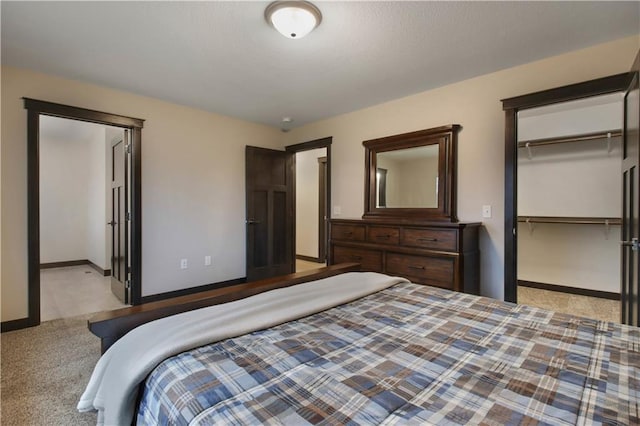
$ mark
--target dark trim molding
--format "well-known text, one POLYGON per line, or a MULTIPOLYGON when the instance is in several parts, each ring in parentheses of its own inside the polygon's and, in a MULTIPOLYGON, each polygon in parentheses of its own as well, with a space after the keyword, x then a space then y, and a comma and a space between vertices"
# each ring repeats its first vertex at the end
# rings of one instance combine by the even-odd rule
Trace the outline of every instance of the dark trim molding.
POLYGON ((628 86, 630 79, 629 72, 592 80, 501 100, 505 114, 505 231, 504 290, 504 300, 515 303, 517 299, 517 195, 517 114, 520 110, 530 108, 542 106, 620 91, 624 91, 628 86))
POLYGON ((23 98, 24 106, 27 111, 27 152, 28 250, 28 326, 40 324, 40 269, 39 190, 39 115, 46 115, 119 127, 131 130, 132 134, 132 148, 131 193, 132 204, 131 211, 132 215, 131 228, 131 271, 132 305, 140 304, 141 284, 141 145, 141 131, 143 127, 144 120, 130 117, 60 104, 28 98, 23 98))
POLYGON ((87 261, 87 264, 94 269, 103 276, 110 276, 111 274, 111 270, 109 269, 102 269, 101 267, 94 263, 90 261, 87 261))
POLYGON ((621 301, 621 297, 620 293, 610 292, 572 287, 559 285, 527 281, 522 280, 518 280, 518 286, 534 288, 558 292, 567 293, 613 300, 621 301))
POLYGON ((29 318, 24 318, 20 319, 2 322, 0 325, 0 332, 4 333, 5 332, 13 331, 39 325, 39 322, 35 323, 29 318))
POLYGON ((200 293, 206 291, 218 289, 234 285, 246 283, 246 276, 241 278, 234 279, 221 282, 204 285, 168 292, 142 297, 142 304, 164 300, 182 296, 190 295, 200 293))
POLYGON ((110 276, 110 269, 102 269, 101 267, 87 259, 78 260, 57 262, 41 263, 40 265, 40 269, 49 269, 65 267, 73 266, 86 265, 90 266, 97 271, 103 276, 110 276))
POLYGON ((301 143, 290 145, 285 147, 286 152, 298 152, 310 150, 327 147, 328 148, 332 143, 332 137, 323 138, 301 143))
POLYGON ((537 107, 594 96, 610 93, 622 90, 621 87, 627 88, 630 82, 630 76, 628 72, 614 75, 546 90, 509 98, 502 100, 503 106, 503 110, 512 109, 523 109, 537 107))
POLYGON ((85 265, 90 263, 90 261, 86 259, 81 259, 83 260, 77 260, 57 262, 41 263, 40 265, 40 269, 50 269, 64 267, 74 266, 85 265))
POLYGON ((308 256, 304 255, 296 254, 296 259, 312 262, 316 263, 320 263, 324 264, 323 260, 321 258, 317 257, 308 256))
POLYGON ((137 128, 144 128, 144 119, 135 118, 114 114, 93 110, 71 106, 23 97, 25 109, 47 115, 102 124, 120 127, 137 128))
POLYGON ((517 239, 516 235, 517 229, 517 150, 515 142, 517 133, 517 112, 508 109, 505 113, 505 141, 513 141, 513 143, 505 142, 505 215, 504 219, 505 245, 504 286, 504 301, 517 302, 517 287, 515 284, 517 280, 517 239))
MULTIPOLYGON (((39 210, 39 120, 40 112, 30 108, 27 113, 27 183, 28 215, 27 219, 28 227, 28 316, 29 326, 40 324, 40 234, 39 223, 40 219, 39 210)), ((25 99, 25 107, 27 102, 25 99)))
POLYGON ((318 158, 318 184, 319 195, 318 204, 318 258, 320 262, 326 262, 327 258, 328 229, 327 200, 327 156, 318 158))

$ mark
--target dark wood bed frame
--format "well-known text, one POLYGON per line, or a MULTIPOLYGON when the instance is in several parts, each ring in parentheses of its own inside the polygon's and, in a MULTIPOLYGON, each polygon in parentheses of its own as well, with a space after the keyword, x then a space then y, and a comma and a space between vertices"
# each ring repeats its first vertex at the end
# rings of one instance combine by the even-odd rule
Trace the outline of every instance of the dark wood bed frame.
POLYGON ((101 348, 102 354, 114 343, 129 331, 138 326, 151 321, 176 314, 201 308, 237 300, 278 288, 287 287, 348 272, 360 271, 360 263, 343 263, 330 266, 232 286, 135 306, 111 311, 100 312, 88 320, 88 327, 90 331, 101 339, 101 348))

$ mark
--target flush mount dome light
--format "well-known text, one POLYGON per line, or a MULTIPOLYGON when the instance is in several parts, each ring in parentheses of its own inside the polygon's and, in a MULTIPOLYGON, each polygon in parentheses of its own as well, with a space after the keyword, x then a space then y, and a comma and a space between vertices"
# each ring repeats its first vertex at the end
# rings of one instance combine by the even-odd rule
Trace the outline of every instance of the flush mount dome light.
POLYGON ((279 32, 287 38, 296 39, 302 38, 319 25, 322 19, 322 15, 319 9, 314 5, 306 1, 277 1, 270 4, 265 11, 265 20, 279 32))

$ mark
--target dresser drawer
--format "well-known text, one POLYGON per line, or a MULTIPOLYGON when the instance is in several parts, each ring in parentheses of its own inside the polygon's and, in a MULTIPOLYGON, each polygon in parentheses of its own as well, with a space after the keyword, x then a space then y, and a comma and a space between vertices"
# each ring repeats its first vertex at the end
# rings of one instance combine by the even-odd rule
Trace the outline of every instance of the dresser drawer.
POLYGON ((407 255, 398 253, 387 253, 386 262, 386 272, 391 275, 398 275, 403 276, 417 283, 429 284, 451 289, 453 288, 455 265, 455 258, 407 255))
POLYGON ((382 251, 338 246, 334 244, 333 253, 334 264, 349 262, 356 262, 361 264, 361 270, 365 271, 382 272, 382 251))
POLYGON ((457 230, 453 229, 436 229, 430 228, 426 229, 410 228, 404 228, 401 239, 401 244, 405 246, 419 247, 424 248, 449 251, 457 251, 457 230))
POLYGON ((400 228, 394 227, 369 226, 367 234, 367 240, 373 243, 384 244, 390 244, 397 245, 399 242, 399 238, 400 234, 399 229, 400 228))
POLYGON ((354 225, 336 224, 332 224, 331 229, 331 239, 335 240, 350 241, 365 241, 365 225, 354 225))

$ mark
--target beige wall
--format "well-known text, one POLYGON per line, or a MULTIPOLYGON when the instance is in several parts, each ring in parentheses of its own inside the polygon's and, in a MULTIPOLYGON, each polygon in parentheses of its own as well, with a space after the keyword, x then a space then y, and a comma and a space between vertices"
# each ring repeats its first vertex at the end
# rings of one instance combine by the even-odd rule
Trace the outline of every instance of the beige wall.
POLYGON ((307 125, 283 135, 276 129, 124 92, 9 67, 2 67, 1 167, 2 313, 2 321, 25 317, 27 312, 26 114, 20 97, 29 97, 146 119, 143 135, 142 191, 143 207, 143 296, 244 276, 244 144, 273 147, 332 136, 332 204, 341 207, 341 217, 361 217, 363 210, 363 140, 454 123, 461 124, 458 161, 458 213, 462 221, 483 221, 484 228, 481 234, 482 266, 481 285, 483 294, 499 298, 503 295, 504 120, 500 99, 626 71, 630 68, 639 46, 640 37, 636 36, 490 74, 307 125), (481 207, 484 203, 493 205, 493 218, 481 219, 481 207), (190 258, 189 270, 179 271, 179 258, 190 258), (213 256, 213 265, 207 268, 203 266, 203 255, 213 256))
POLYGON ((360 218, 363 212, 364 194, 363 141, 401 133, 455 123, 463 126, 459 136, 458 171, 458 216, 461 221, 482 221, 484 225, 481 235, 481 294, 499 298, 503 298, 504 226, 504 118, 501 99, 627 71, 631 66, 639 47, 639 36, 623 39, 482 76, 354 112, 319 121, 293 130, 286 135, 287 143, 292 143, 332 136, 332 205, 340 207, 342 214, 334 217, 360 218), (481 208, 485 203, 493 206, 493 218, 482 219, 481 208))
POLYGON ((26 114, 21 97, 27 97, 146 119, 142 135, 142 213, 143 217, 142 238, 142 295, 148 295, 237 278, 245 276, 245 243, 244 146, 248 144, 266 147, 282 147, 282 133, 277 129, 120 91, 4 66, 1 77, 2 103, 1 129, 2 267, 2 321, 24 318, 27 314, 27 215, 26 166, 26 114), (189 269, 180 271, 178 264, 181 258, 189 258, 189 269), (211 255, 214 263, 208 267, 204 266, 204 255, 211 255))

